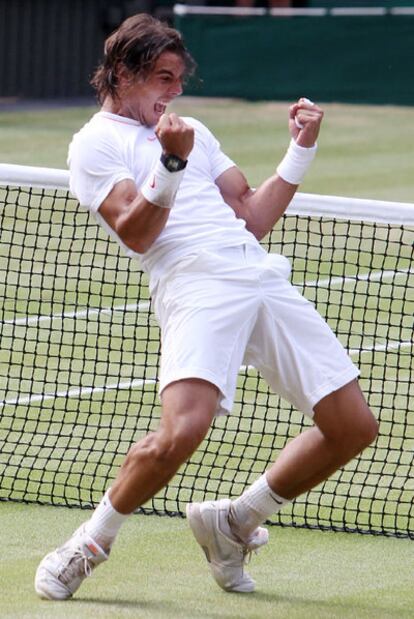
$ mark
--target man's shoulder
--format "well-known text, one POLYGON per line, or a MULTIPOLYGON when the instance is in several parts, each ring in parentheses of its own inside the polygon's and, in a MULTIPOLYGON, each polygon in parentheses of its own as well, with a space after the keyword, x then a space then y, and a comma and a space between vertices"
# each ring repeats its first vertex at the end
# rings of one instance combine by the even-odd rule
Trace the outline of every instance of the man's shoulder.
POLYGON ((99 150, 102 148, 109 148, 115 145, 118 147, 122 140, 113 129, 110 123, 106 124, 97 112, 72 136, 71 148, 88 148, 95 150, 99 150))
POLYGON ((209 140, 214 138, 213 134, 209 128, 205 124, 199 120, 193 117, 182 117, 184 121, 189 125, 193 127, 197 136, 205 140, 209 140))
POLYGON ((96 136, 100 134, 105 135, 105 129, 101 119, 99 113, 95 113, 92 117, 87 120, 83 126, 74 134, 74 138, 75 137, 79 139, 91 135, 96 136))
POLYGON ((208 128, 199 120, 193 117, 187 116, 183 116, 182 118, 186 123, 195 128, 202 130, 208 131, 208 128))

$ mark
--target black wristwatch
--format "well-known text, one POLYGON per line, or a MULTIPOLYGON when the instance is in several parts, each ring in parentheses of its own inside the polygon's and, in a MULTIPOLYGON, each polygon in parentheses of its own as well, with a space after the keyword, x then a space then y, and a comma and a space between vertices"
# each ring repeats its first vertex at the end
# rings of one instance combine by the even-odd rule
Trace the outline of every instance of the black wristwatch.
POLYGON ((175 172, 183 170, 187 164, 187 160, 184 160, 177 156, 172 154, 167 154, 163 153, 160 158, 162 163, 169 172, 175 172))

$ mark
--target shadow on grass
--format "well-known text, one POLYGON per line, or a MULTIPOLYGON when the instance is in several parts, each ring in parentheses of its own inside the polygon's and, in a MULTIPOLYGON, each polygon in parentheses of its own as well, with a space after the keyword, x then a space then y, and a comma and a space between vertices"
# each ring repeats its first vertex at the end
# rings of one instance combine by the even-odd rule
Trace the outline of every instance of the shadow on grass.
MULTIPOLYGON (((260 600, 266 603, 275 603, 298 611, 302 609, 306 610, 309 617, 319 617, 318 613, 323 612, 323 617, 345 617, 352 616, 356 618, 369 616, 381 618, 382 617, 397 617, 394 613, 393 609, 368 603, 354 601, 344 602, 332 600, 320 599, 313 599, 297 596, 280 595, 263 592, 256 592, 251 599, 260 600)), ((399 609, 398 613, 398 617, 412 617, 412 614, 406 614, 399 609)))
MULTIPOLYGON (((170 599, 164 601, 150 600, 126 600, 92 597, 71 600, 71 605, 91 605, 104 608, 113 607, 114 612, 118 609, 128 609, 147 612, 148 614, 157 613, 157 617, 171 617, 213 619, 225 619, 250 618, 277 616, 279 612, 285 614, 288 608, 296 616, 303 611, 303 616, 314 617, 367 617, 390 618, 395 616, 390 608, 386 608, 376 605, 360 603, 353 601, 348 603, 319 599, 313 599, 262 592, 246 595, 235 593, 225 593, 218 592, 218 596, 225 595, 231 603, 227 609, 225 601, 217 599, 215 603, 220 603, 222 611, 196 608, 187 602, 184 612, 183 604, 179 604, 170 599), (235 614, 234 602, 238 598, 240 602, 239 614, 235 614), (272 610, 269 614, 271 604, 272 610)), ((404 618, 411 615, 399 612, 399 617, 404 618)))
POLYGON ((99 606, 108 608, 112 607, 115 613, 117 608, 121 610, 130 609, 137 611, 145 611, 148 613, 157 613, 157 617, 180 617, 184 619, 190 617, 195 619, 198 617, 204 619, 236 619, 235 613, 226 611, 220 612, 208 611, 208 609, 195 609, 189 604, 184 612, 182 604, 175 604, 173 600, 169 599, 164 601, 148 600, 127 600, 94 598, 90 597, 81 599, 74 599, 70 601, 70 605, 92 605, 97 609, 99 606))

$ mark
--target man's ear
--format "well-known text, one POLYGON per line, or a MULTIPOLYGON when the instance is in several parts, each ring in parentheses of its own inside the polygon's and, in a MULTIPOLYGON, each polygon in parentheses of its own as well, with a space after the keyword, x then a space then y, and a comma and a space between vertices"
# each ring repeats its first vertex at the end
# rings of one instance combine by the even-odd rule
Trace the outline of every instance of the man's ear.
POLYGON ((115 70, 118 86, 122 89, 128 88, 134 81, 134 76, 132 72, 122 63, 118 63, 115 70))

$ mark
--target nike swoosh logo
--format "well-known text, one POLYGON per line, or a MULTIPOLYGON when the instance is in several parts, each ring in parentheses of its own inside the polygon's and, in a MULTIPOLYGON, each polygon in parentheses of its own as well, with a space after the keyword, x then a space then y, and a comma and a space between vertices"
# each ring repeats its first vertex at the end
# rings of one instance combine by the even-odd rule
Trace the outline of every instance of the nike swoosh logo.
POLYGON ((154 176, 151 183, 150 182, 150 187, 153 188, 155 188, 155 176, 154 176))
POLYGON ((278 500, 276 497, 275 498, 271 492, 270 495, 270 496, 275 503, 279 505, 283 505, 283 502, 278 500))
POLYGON ((155 141, 157 138, 157 136, 152 136, 154 137, 147 137, 147 140, 151 142, 155 141))

